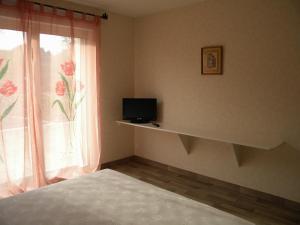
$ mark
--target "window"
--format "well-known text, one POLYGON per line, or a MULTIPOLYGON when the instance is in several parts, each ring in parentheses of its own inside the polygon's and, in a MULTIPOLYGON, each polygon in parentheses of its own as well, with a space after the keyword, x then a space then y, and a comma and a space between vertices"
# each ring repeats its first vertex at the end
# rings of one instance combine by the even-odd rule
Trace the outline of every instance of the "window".
POLYGON ((25 9, 20 11, 18 7, 11 6, 12 13, 0 3, 0 197, 6 191, 10 193, 18 193, 47 184, 56 177, 69 178, 96 170, 99 164, 100 151, 99 132, 98 81, 98 53, 97 42, 99 38, 97 31, 99 24, 97 20, 93 21, 67 15, 60 11, 57 15, 57 10, 48 9, 42 13, 35 6, 34 11, 28 9, 32 9, 32 3, 25 4, 25 9))

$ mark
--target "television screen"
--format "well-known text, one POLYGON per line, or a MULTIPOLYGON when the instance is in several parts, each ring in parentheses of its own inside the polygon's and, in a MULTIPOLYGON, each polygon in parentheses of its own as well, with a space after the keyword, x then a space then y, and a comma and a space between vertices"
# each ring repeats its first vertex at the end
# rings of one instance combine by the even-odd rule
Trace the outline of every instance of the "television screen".
POLYGON ((157 100, 153 98, 123 98, 123 120, 129 120, 134 123, 147 123, 151 121, 155 121, 156 120, 157 108, 157 100))

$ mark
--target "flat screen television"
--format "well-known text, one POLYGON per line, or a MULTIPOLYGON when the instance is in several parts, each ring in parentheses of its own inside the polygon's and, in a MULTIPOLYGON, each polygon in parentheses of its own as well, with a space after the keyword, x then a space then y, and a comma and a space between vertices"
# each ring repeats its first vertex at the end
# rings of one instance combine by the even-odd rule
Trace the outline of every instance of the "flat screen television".
POLYGON ((157 100, 154 98, 123 98, 123 120, 130 120, 130 122, 135 123, 148 123, 156 120, 157 116, 157 100))

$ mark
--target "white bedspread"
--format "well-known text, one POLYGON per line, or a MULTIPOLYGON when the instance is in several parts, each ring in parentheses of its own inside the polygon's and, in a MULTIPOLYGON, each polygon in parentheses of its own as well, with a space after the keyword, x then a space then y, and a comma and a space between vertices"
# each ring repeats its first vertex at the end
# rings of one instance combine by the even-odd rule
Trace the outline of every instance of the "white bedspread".
POLYGON ((196 225, 251 225, 251 223, 234 216, 211 207, 170 192, 156 187, 112 170, 107 169, 88 175, 55 184, 33 191, 10 198, 0 200, 0 224, 3 225, 130 225, 196 225))

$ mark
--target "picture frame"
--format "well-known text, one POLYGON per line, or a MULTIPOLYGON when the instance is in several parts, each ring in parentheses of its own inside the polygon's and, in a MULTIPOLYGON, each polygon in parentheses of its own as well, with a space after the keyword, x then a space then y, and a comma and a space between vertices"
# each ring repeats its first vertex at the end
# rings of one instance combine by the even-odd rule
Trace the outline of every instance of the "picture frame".
POLYGON ((221 46, 208 46, 210 47, 205 47, 201 48, 201 74, 204 75, 222 75, 223 73, 223 47, 221 46))

